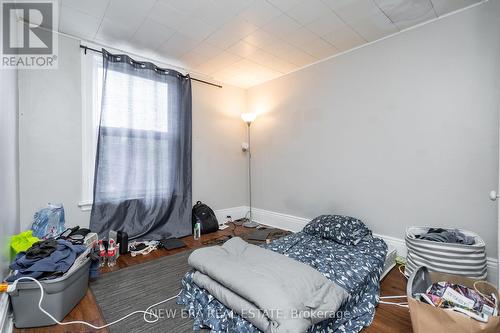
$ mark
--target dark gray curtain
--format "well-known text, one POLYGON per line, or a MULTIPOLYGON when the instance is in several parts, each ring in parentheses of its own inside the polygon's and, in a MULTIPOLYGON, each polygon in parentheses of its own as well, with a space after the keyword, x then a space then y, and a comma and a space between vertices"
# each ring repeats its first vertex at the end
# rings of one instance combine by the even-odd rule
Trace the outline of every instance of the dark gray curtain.
POLYGON ((192 200, 191 177, 191 91, 190 78, 172 70, 162 69, 151 63, 135 61, 126 55, 114 55, 103 49, 103 86, 100 123, 95 167, 94 196, 90 227, 102 237, 107 238, 109 230, 118 230, 127 232, 130 239, 156 240, 164 238, 179 237, 191 234, 191 208, 192 200))

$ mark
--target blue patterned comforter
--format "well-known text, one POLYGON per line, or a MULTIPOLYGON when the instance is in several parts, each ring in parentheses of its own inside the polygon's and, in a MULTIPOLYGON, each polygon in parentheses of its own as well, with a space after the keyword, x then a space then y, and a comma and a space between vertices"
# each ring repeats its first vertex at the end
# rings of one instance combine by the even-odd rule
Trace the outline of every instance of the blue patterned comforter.
MULTIPOLYGON (((346 246, 333 241, 309 235, 303 232, 299 232, 279 239, 262 246, 268 249, 282 254, 306 264, 316 269, 326 277, 344 288, 351 295, 341 307, 337 313, 336 317, 322 322, 312 327, 307 331, 311 333, 336 332, 358 332, 372 322, 379 299, 379 281, 383 268, 387 250, 387 246, 383 240, 368 236, 356 245, 346 246)), ((200 327, 209 327, 212 333, 232 332, 245 333, 255 333, 260 332, 257 328, 234 312, 226 307, 206 291, 198 287, 192 280, 193 271, 189 271, 182 280, 182 289, 177 301, 180 304, 185 305, 186 309, 194 319, 193 329, 198 331, 200 327)))

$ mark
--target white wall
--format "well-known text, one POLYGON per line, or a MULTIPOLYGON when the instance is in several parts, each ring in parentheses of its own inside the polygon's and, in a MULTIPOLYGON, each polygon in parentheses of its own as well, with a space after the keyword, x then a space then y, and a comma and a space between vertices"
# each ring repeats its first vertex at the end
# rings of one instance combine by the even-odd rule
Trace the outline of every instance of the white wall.
MULTIPOLYGON (((20 95, 20 181, 21 224, 23 228, 29 227, 34 212, 48 202, 62 202, 65 208, 67 225, 89 226, 89 212, 82 212, 77 205, 81 200, 82 135, 81 130, 81 82, 79 41, 60 36, 59 44, 59 69, 51 71, 45 70, 20 71, 19 79, 20 95)), ((246 171, 245 156, 241 153, 240 144, 244 137, 244 125, 239 116, 245 106, 245 94, 244 90, 227 86, 221 89, 194 82, 192 87, 193 105, 193 200, 202 200, 216 209, 242 205, 246 203, 246 171)))
POLYGON ((18 107, 17 70, 10 70, 0 69, 0 278, 6 276, 10 262, 9 255, 9 236, 19 232, 18 178, 18 116, 17 118, 18 107))
POLYGON ((406 227, 413 225, 432 225, 462 227, 478 232, 486 241, 488 256, 497 257, 497 206, 488 199, 488 192, 498 186, 498 119, 500 88, 500 1, 493 0, 488 3, 320 63, 248 90, 248 110, 262 113, 253 125, 254 203, 259 208, 309 218, 325 213, 338 213, 361 217, 376 233, 402 238, 406 227))

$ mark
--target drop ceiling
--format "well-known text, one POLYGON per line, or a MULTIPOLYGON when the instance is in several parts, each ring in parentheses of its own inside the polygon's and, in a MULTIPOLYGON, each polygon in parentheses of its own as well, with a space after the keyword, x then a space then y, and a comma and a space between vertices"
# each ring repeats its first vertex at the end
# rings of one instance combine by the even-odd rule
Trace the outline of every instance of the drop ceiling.
POLYGON ((124 50, 129 50, 156 59, 164 59, 168 63, 214 80, 237 86, 247 88, 277 77, 336 54, 376 40, 410 27, 476 3, 481 0, 84 0, 60 0, 59 31, 92 42, 124 50))

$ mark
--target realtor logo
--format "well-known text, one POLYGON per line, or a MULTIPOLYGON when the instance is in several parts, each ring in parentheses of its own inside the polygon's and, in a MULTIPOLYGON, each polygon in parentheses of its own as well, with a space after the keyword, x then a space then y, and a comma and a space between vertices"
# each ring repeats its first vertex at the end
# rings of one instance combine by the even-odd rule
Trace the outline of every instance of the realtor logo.
POLYGON ((1 0, 1 16, 2 20, 1 29, 1 45, 2 49, 1 58, 1 67, 5 68, 40 69, 57 69, 57 48, 58 44, 57 33, 57 10, 58 8, 56 0, 46 0, 42 1, 32 0, 19 0, 15 1, 1 0))

